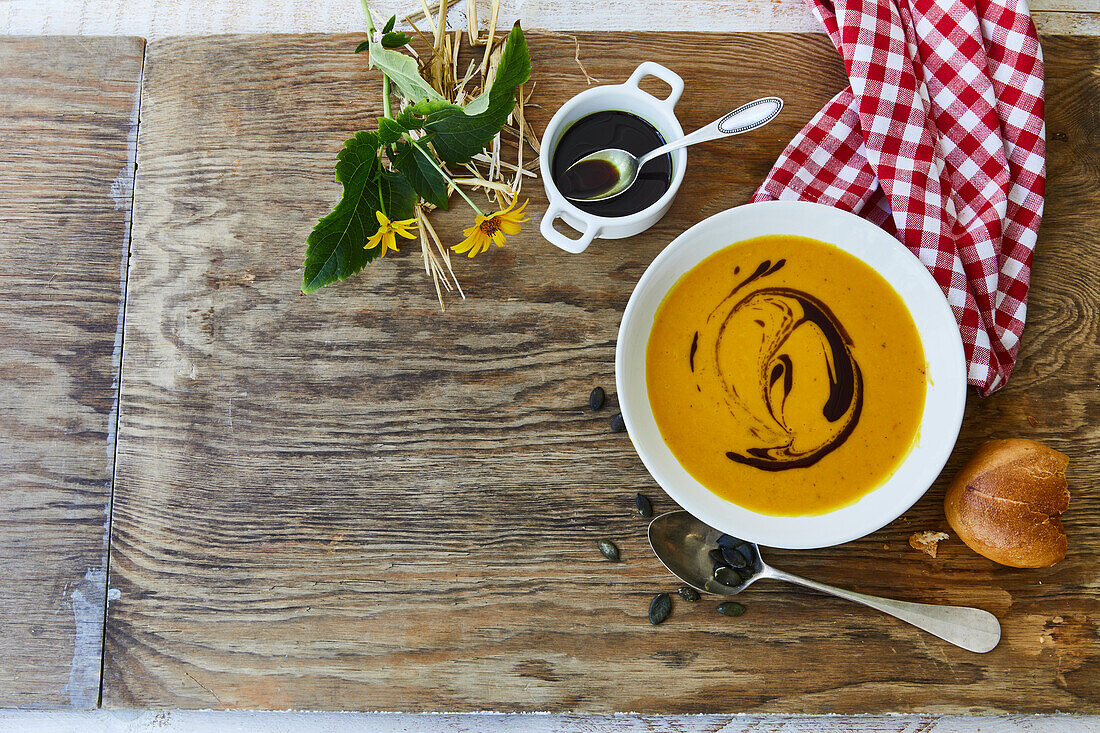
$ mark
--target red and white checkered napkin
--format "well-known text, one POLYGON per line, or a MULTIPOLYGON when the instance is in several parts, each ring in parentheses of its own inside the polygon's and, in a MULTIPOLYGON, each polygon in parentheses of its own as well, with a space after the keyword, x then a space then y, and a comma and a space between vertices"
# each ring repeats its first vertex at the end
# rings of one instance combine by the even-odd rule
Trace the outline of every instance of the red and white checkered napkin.
POLYGON ((1045 183, 1045 136, 1042 56, 1025 0, 807 0, 843 57, 851 85, 831 100, 792 141, 752 200, 797 199, 821 202, 857 213, 895 234, 928 268, 942 288, 958 320, 968 362, 968 380, 984 397, 1005 384, 1015 361, 1024 324, 1031 262, 1043 208, 1045 183))

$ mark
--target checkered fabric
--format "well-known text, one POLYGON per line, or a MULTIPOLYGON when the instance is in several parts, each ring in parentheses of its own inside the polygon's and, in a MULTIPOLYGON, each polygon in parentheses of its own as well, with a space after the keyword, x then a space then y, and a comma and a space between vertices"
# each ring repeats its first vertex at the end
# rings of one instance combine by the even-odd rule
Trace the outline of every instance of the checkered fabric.
POLYGON ((1045 137, 1042 55, 1025 0, 808 0, 843 58, 851 85, 832 99, 791 142, 752 200, 793 199, 817 201, 860 214, 895 235, 927 267, 942 288, 959 324, 968 364, 968 380, 984 397, 1004 385, 1012 370, 1024 324, 1032 257, 1043 208, 1045 184, 1045 137))

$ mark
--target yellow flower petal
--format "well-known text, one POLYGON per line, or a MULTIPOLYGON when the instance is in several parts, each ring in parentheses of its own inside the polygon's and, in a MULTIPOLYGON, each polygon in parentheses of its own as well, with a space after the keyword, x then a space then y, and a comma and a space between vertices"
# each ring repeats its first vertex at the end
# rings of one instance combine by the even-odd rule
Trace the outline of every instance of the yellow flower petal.
POLYGON ((523 217, 524 210, 529 201, 530 200, 526 200, 518 209, 512 210, 515 206, 515 201, 507 208, 497 215, 506 220, 516 222, 523 222, 527 221, 527 218, 523 217))
POLYGON ((416 237, 408 231, 418 225, 415 218, 397 221, 391 221, 382 211, 374 211, 379 225, 378 230, 367 239, 364 249, 373 249, 381 245, 379 257, 384 257, 388 250, 398 251, 396 235, 410 240, 416 237))
POLYGON ((507 207, 490 215, 476 214, 474 226, 463 229, 465 238, 462 242, 451 247, 452 251, 466 253, 468 257, 473 257, 482 252, 486 251, 494 244, 501 248, 506 242, 506 236, 518 234, 521 230, 521 223, 529 220, 522 214, 530 200, 526 200, 516 208, 517 201, 513 200, 507 207))
POLYGON ((511 236, 519 233, 521 229, 520 223, 505 219, 501 219, 499 223, 500 230, 505 234, 511 236))
POLYGON ((381 240, 384 233, 384 229, 380 228, 376 233, 370 236, 367 240, 363 248, 369 250, 375 248, 381 240))
MULTIPOLYGON (((404 220, 391 222, 391 228, 395 231, 403 235, 408 234, 410 230, 417 228, 418 224, 417 219, 413 218, 404 220)), ((411 234, 407 235, 411 238, 411 234)))
POLYGON ((472 227, 465 230, 466 238, 461 242, 451 247, 452 251, 459 253, 465 253, 475 246, 478 234, 476 227, 472 227))

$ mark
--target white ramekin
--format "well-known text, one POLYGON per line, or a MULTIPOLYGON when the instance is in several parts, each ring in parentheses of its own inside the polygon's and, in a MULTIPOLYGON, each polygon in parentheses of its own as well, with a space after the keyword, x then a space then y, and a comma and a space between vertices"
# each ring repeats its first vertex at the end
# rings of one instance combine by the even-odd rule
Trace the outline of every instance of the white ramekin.
POLYGON ((573 97, 558 110, 548 125, 541 140, 540 157, 540 173, 549 203, 540 225, 541 235, 553 244, 571 253, 583 252, 595 238, 616 239, 635 235, 651 227, 667 213, 684 177, 687 163, 686 149, 672 151, 672 178, 670 187, 657 202, 634 214, 617 217, 602 217, 583 211, 568 201, 557 189, 552 180, 551 163, 558 143, 572 124, 584 117, 597 112, 611 110, 628 112, 644 119, 654 126, 667 143, 683 137, 683 130, 675 114, 675 106, 684 88, 684 82, 676 73, 654 62, 643 62, 624 84, 593 87, 573 97), (671 93, 662 100, 639 88, 639 82, 647 76, 655 76, 671 86, 671 93), (558 232, 552 224, 557 217, 581 234, 578 238, 572 239, 558 232))

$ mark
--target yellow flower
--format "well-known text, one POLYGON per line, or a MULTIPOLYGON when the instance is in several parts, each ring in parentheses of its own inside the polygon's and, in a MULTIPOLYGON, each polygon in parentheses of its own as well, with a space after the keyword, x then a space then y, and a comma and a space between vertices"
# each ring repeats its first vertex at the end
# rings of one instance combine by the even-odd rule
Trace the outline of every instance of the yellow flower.
POLYGON ((370 235, 363 249, 372 250, 380 244, 382 245, 379 257, 384 257, 388 250, 398 251, 396 240, 396 235, 409 239, 415 239, 414 235, 410 233, 409 229, 415 229, 417 225, 415 218, 397 221, 391 221, 382 211, 375 211, 379 227, 375 234, 370 235))
POLYGON ((491 242, 501 247, 505 242, 505 235, 511 236, 519 233, 521 228, 520 224, 529 220, 523 216, 524 209, 529 201, 525 201, 518 209, 513 210, 516 202, 514 201, 505 209, 487 216, 477 215, 475 221, 475 225, 464 230, 466 237, 462 242, 450 248, 457 253, 468 253, 468 257, 473 257, 481 252, 488 250, 491 242))

